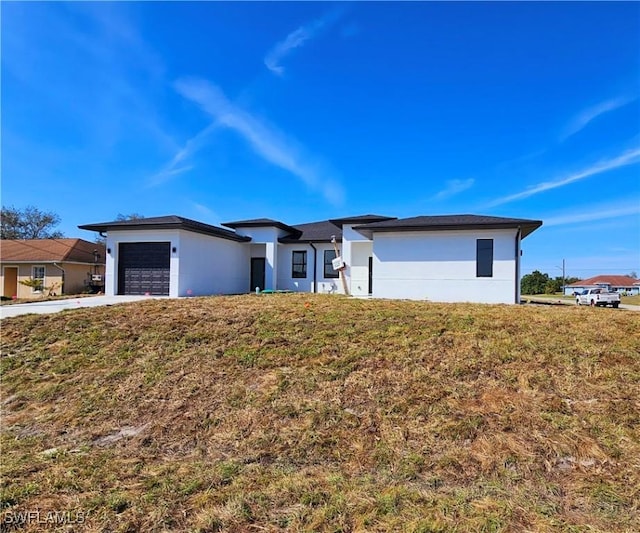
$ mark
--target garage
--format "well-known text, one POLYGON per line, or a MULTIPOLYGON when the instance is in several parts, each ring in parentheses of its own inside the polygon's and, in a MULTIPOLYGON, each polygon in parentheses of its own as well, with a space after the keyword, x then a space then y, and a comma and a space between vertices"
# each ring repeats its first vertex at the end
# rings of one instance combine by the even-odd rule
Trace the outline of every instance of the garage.
POLYGON ((119 243, 118 275, 118 295, 169 295, 170 285, 170 242, 139 242, 135 243, 119 243))

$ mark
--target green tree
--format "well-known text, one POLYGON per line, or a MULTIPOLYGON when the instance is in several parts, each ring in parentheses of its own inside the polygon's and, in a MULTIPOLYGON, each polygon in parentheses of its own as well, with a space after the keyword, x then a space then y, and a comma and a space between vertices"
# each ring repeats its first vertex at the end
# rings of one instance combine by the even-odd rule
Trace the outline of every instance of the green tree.
POLYGON ((561 276, 554 279, 549 279, 545 285, 545 294, 554 294, 562 291, 563 279, 561 276))
POLYGON ((524 275, 521 280, 521 290, 522 294, 541 294, 545 292, 547 283, 550 279, 547 273, 544 274, 537 270, 536 270, 530 274, 524 275))
POLYGON ((60 223, 60 217, 56 214, 52 212, 45 212, 33 206, 28 206, 21 210, 12 206, 10 207, 2 207, 0 214, 0 239, 33 239, 62 238, 63 234, 59 231, 53 231, 53 228, 60 223))

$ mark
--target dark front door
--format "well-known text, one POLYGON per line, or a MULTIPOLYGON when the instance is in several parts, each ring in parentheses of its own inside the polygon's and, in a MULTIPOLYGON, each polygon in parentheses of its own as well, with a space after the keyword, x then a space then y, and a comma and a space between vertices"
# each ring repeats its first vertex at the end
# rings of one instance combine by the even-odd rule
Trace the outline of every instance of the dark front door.
POLYGON ((254 292, 257 286, 261 292, 265 287, 265 258, 251 258, 251 281, 250 290, 254 292))
POLYGON ((368 261, 368 294, 372 295, 373 281, 373 258, 369 256, 368 261))
POLYGON ((118 268, 118 294, 125 295, 169 295, 170 281, 170 242, 143 242, 141 243, 120 243, 119 247, 118 268))

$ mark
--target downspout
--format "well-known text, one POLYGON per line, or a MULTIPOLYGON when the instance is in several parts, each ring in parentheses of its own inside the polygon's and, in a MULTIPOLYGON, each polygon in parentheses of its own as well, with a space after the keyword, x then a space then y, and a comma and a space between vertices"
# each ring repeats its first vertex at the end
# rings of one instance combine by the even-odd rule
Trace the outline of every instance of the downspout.
POLYGON ((520 303, 519 293, 520 277, 520 250, 521 232, 521 228, 522 227, 518 226, 516 234, 515 245, 515 295, 514 300, 516 304, 520 303))
POLYGON ((313 293, 317 293, 317 250, 313 243, 309 242, 310 245, 314 251, 313 266, 313 293))
POLYGON ((60 291, 62 295, 63 293, 64 295, 64 289, 65 277, 65 273, 66 275, 64 268, 54 262, 53 265, 54 266, 60 270, 61 270, 62 274, 62 283, 60 291))

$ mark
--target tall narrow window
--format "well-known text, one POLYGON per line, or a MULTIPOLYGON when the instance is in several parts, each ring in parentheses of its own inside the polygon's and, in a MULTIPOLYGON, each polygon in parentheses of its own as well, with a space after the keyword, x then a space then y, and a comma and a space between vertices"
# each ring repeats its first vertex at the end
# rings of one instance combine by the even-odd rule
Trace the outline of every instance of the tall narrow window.
POLYGON ((307 278, 307 251, 292 251, 292 278, 307 278))
POLYGON ((339 272, 333 269, 332 261, 336 258, 335 250, 324 250, 324 278, 327 279, 335 278, 339 278, 339 272))
POLYGON ((33 266, 32 271, 32 279, 34 280, 34 284, 32 288, 32 292, 42 292, 44 287, 45 279, 45 266, 33 266))
POLYGON ((476 259, 477 269, 477 277, 493 277, 493 239, 477 239, 477 255, 476 259))

